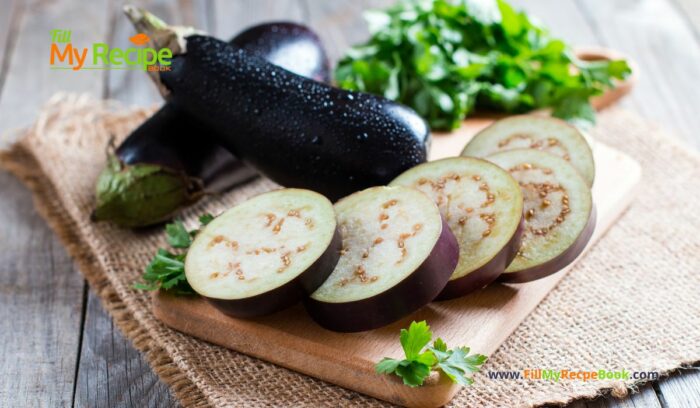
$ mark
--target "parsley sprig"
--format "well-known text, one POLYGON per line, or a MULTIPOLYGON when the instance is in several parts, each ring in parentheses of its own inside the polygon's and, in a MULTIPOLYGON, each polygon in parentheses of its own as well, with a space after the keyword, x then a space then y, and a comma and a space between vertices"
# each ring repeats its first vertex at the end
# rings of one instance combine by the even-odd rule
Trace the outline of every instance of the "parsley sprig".
MULTIPOLYGON (((182 295, 190 295, 195 293, 186 280, 184 262, 187 251, 173 252, 159 247, 156 254, 146 268, 142 276, 143 282, 138 282, 133 285, 135 289, 150 291, 161 289, 182 295)), ((175 249, 187 249, 191 244, 193 238, 199 230, 188 231, 180 220, 177 220, 172 223, 166 225, 166 237, 168 245, 175 249)), ((199 217, 200 228, 208 224, 214 217, 209 214, 205 214, 199 217)))
POLYGON ((473 383, 472 374, 478 372, 481 365, 486 361, 487 357, 480 354, 469 354, 470 350, 468 347, 460 347, 450 350, 441 338, 437 338, 433 343, 432 347, 427 347, 431 340, 433 334, 425 321, 417 322, 413 321, 407 330, 403 328, 400 333, 400 341, 406 358, 401 360, 386 357, 376 364, 375 369, 379 374, 394 374, 400 377, 407 386, 414 387, 422 385, 432 370, 440 370, 455 383, 465 386, 473 383))

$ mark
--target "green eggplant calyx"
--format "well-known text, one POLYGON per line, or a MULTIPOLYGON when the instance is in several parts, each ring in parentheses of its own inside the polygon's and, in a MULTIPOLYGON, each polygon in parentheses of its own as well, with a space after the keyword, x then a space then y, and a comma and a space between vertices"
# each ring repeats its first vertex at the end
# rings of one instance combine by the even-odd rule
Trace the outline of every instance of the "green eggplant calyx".
POLYGON ((151 225, 167 220, 180 208, 197 200, 204 195, 202 183, 181 173, 160 165, 152 164, 143 164, 125 165, 112 153, 108 158, 107 165, 98 178, 96 189, 96 207, 92 214, 92 219, 96 221, 109 221, 124 227, 139 227, 151 225))

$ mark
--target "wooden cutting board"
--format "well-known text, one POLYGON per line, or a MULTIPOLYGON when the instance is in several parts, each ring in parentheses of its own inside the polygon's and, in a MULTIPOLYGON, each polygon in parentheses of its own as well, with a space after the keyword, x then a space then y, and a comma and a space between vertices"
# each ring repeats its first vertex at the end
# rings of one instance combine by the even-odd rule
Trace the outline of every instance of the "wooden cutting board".
MULTIPOLYGON (((544 279, 524 284, 495 284, 464 298, 432 303, 412 315, 384 328, 360 333, 336 333, 323 329, 311 320, 300 305, 273 315, 253 320, 236 319, 225 316, 200 298, 177 297, 160 292, 153 296, 153 309, 156 317, 172 328, 199 338, 380 399, 406 406, 434 407, 446 404, 460 388, 435 372, 424 386, 415 388, 404 386, 398 377, 375 374, 374 364, 385 356, 397 358, 403 356, 398 337, 400 329, 408 326, 412 320, 427 320, 436 336, 442 337, 450 347, 468 345, 475 352, 491 355, 570 269, 572 265, 544 279)), ((597 178, 592 190, 598 214, 595 232, 585 251, 593 246, 629 205, 641 178, 641 166, 630 157, 603 144, 593 142, 597 178)), ((435 135, 431 151, 432 159, 458 155, 471 136, 492 122, 493 118, 468 119, 460 129, 448 135, 435 135)), ((609 105, 627 92, 633 84, 630 80, 610 94, 605 95, 594 102, 597 108, 609 105)))

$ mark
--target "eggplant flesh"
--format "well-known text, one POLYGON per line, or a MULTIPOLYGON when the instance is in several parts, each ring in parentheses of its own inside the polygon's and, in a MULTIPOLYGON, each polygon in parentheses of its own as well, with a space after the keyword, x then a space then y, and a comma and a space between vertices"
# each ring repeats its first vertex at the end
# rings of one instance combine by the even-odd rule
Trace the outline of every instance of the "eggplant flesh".
POLYGON ((252 317, 264 315, 289 307, 317 289, 326 279, 334 268, 340 256, 341 238, 338 231, 333 207, 329 200, 320 194, 308 190, 294 189, 283 189, 259 195, 225 212, 211 222, 199 232, 188 251, 185 263, 186 279, 193 289, 225 314, 237 317, 252 317))
POLYGON ((413 188, 423 192, 436 202, 441 213, 459 242, 460 249, 459 262, 449 282, 438 298, 442 300, 462 296, 479 289, 494 281, 506 268, 518 251, 522 226, 523 200, 519 185, 508 172, 489 162, 478 158, 455 157, 425 163, 407 171, 394 180, 390 185, 401 185, 413 188))
POLYGON ((593 185, 595 174, 595 168, 592 150, 582 133, 574 126, 560 119, 531 115, 518 115, 499 120, 476 134, 465 147, 461 154, 463 156, 487 157, 498 152, 522 148, 536 149, 561 157, 571 164, 576 168, 587 183, 589 187, 593 185))
POLYGON ((185 38, 186 53, 177 55, 171 60, 171 71, 160 72, 158 79, 168 100, 214 128, 220 144, 271 179, 284 186, 306 188, 319 192, 334 200, 367 187, 386 184, 403 171, 426 160, 430 135, 427 125, 415 112, 404 106, 373 95, 343 90, 305 78, 273 65, 261 58, 209 36, 192 35, 185 38))
POLYGON ((585 249, 594 233, 597 220, 597 212, 594 204, 588 220, 583 230, 576 239, 566 250, 550 260, 538 265, 514 272, 504 273, 499 276, 499 280, 506 283, 524 283, 546 277, 564 268, 576 260, 585 249))
MULTIPOLYGON (((258 173, 217 143, 216 131, 206 124, 170 103, 166 103, 163 107, 130 134, 109 158, 108 165, 98 181, 97 190, 97 206, 93 214, 93 220, 109 220, 126 227, 139 227, 153 224, 166 220, 181 207, 197 200, 206 192, 221 192, 254 178, 258 173)), ((289 22, 278 22, 257 25, 242 32, 231 40, 232 44, 297 74, 322 81, 329 81, 330 69, 323 45, 317 35, 307 27, 289 22)))
POLYGON ((524 198, 524 212, 525 226, 520 247, 516 257, 501 276, 501 280, 511 282, 525 282, 547 276, 556 272, 568 265, 582 252, 592 235, 595 225, 595 214, 591 192, 585 180, 569 162, 555 155, 532 149, 518 149, 500 152, 486 158, 507 170, 519 182, 524 198))
POLYGON ((355 332, 373 329, 392 323, 432 301, 444 287, 456 266, 459 254, 457 241, 442 217, 436 206, 427 196, 416 190, 400 186, 396 187, 374 187, 358 192, 340 200, 335 206, 343 245, 338 263, 332 274, 304 303, 309 315, 324 328, 342 332, 355 332))

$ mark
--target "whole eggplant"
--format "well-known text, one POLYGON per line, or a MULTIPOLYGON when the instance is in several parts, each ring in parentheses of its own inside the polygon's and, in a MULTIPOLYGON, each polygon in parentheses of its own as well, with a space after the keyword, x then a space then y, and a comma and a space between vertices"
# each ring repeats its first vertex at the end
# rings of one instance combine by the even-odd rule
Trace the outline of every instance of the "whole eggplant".
POLYGON ((368 94, 343 90, 294 74, 242 49, 205 35, 185 33, 179 28, 169 27, 148 12, 127 6, 124 10, 140 32, 147 32, 159 48, 167 46, 174 54, 168 71, 149 72, 169 101, 215 129, 219 143, 266 176, 283 186, 306 188, 322 193, 333 200, 370 186, 386 184, 405 170, 426 161, 430 138, 427 124, 411 109, 383 98, 368 94))
MULTIPOLYGON (((219 146, 217 142, 221 137, 215 135, 217 131, 171 103, 166 103, 163 107, 130 134, 108 158, 107 166, 98 179, 96 190, 97 205, 93 213, 93 220, 107 220, 126 227, 139 227, 153 224, 166 220, 183 206, 193 203, 207 192, 220 192, 255 177, 257 172, 245 165, 227 150, 219 146)), ((316 34, 307 27, 292 22, 275 22, 254 26, 238 34, 230 43, 272 63, 303 76, 327 83, 330 79, 330 68, 322 43, 316 34)), ((243 138, 249 138, 250 134, 239 134, 243 138)))

